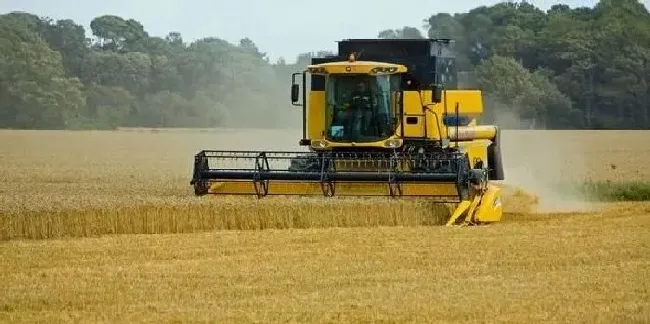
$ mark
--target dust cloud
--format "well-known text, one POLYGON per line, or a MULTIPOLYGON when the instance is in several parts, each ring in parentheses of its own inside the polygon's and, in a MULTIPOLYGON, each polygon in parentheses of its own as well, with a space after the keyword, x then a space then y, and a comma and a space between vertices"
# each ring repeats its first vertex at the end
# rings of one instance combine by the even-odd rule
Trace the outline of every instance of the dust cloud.
POLYGON ((495 123, 503 129, 501 139, 501 152, 505 175, 504 184, 516 187, 525 192, 537 197, 537 205, 533 211, 541 213, 558 212, 573 212, 590 211, 595 208, 573 185, 572 181, 582 179, 586 173, 585 154, 579 145, 566 140, 572 138, 564 135, 565 131, 544 130, 539 128, 522 130, 518 129, 511 129, 526 123, 510 110, 502 105, 495 113, 495 123))

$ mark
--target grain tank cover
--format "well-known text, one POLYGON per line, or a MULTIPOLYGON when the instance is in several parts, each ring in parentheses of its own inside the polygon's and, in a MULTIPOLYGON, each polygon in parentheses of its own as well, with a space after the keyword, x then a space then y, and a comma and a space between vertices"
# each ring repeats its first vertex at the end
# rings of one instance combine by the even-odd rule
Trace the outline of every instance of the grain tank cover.
POLYGON ((427 87, 432 84, 444 84, 447 89, 457 89, 457 71, 455 65, 455 56, 450 39, 346 39, 338 42, 338 48, 337 59, 342 61, 347 59, 350 53, 355 53, 357 60, 388 62, 407 66, 409 73, 418 80, 420 85, 427 87))
POLYGON ((420 57, 454 57, 449 47, 450 40, 444 39, 347 39, 338 42, 338 52, 339 56, 345 56, 354 51, 361 60, 365 56, 391 58, 402 59, 420 57))

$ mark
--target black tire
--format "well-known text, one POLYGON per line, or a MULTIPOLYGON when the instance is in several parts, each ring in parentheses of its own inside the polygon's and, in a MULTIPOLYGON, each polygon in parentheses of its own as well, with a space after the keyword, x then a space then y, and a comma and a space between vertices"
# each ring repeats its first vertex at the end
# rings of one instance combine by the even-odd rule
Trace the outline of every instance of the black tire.
POLYGON ((490 180, 504 180, 504 174, 501 155, 500 148, 497 143, 493 143, 488 146, 488 150, 487 154, 488 162, 489 169, 488 176, 490 180))

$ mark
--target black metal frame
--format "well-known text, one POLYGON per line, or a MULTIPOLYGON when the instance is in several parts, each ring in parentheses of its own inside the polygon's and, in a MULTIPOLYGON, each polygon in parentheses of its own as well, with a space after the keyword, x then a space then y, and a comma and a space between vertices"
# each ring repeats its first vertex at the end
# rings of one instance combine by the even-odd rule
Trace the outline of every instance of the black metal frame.
POLYGON ((442 150, 437 152, 415 153, 406 153, 401 151, 385 152, 328 152, 244 151, 220 151, 204 150, 195 155, 193 177, 190 184, 194 186, 196 195, 206 194, 210 182, 229 181, 251 181, 254 191, 250 193, 262 197, 269 195, 269 181, 295 181, 319 183, 324 196, 330 197, 336 194, 336 183, 357 182, 383 183, 387 184, 390 196, 396 197, 402 196, 402 183, 455 183, 458 193, 450 202, 465 199, 469 194, 471 173, 467 155, 454 150, 442 150), (281 160, 310 162, 313 166, 296 169, 274 167, 271 162, 281 160), (361 168, 354 170, 336 170, 336 163, 381 165, 386 166, 383 170, 371 167, 367 169, 361 168), (248 162, 248 166, 231 168, 224 167, 210 167, 211 161, 222 162, 228 160, 248 162), (399 165, 409 164, 410 171, 399 171, 399 165))
POLYGON ((301 145, 309 145, 310 141, 307 138, 307 130, 306 132, 307 124, 307 113, 306 109, 307 105, 306 100, 307 102, 306 95, 307 91, 306 87, 306 71, 298 72, 292 73, 292 87, 296 82, 296 75, 302 75, 302 102, 298 104, 292 101, 292 105, 302 107, 302 138, 299 143, 301 145))

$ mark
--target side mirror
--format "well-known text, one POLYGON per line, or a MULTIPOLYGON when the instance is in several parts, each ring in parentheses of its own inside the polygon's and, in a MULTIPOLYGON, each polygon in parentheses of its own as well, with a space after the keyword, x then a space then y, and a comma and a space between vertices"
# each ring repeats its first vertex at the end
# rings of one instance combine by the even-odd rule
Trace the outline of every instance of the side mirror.
POLYGON ((442 86, 433 84, 431 89, 432 93, 432 102, 435 103, 440 103, 442 100, 442 95, 443 89, 442 91, 442 86))
POLYGON ((291 98, 293 104, 299 100, 299 85, 297 84, 292 84, 291 87, 291 98))

